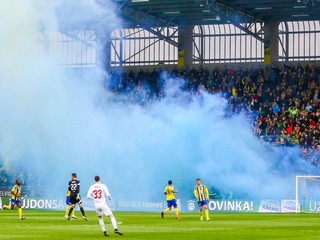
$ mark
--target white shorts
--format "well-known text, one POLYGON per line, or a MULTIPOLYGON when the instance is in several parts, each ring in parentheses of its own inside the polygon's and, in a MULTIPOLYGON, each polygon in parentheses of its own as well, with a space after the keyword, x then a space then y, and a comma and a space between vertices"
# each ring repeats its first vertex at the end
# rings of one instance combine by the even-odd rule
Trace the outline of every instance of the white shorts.
POLYGON ((104 213, 107 217, 108 216, 112 215, 112 211, 111 210, 107 204, 108 203, 102 202, 100 203, 95 203, 94 205, 96 210, 97 216, 101 217, 104 213))

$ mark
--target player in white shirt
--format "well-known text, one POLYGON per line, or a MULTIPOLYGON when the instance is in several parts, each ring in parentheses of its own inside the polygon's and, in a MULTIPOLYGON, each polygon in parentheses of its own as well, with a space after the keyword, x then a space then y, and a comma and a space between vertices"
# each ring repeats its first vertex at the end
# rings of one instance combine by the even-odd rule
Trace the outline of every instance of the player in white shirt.
POLYGON ((87 194, 87 198, 92 199, 93 199, 94 204, 101 228, 104 233, 105 236, 109 236, 107 232, 106 233, 105 225, 103 219, 103 214, 110 217, 110 219, 114 229, 114 233, 121 235, 123 235, 118 229, 116 220, 111 210, 108 205, 107 205, 105 196, 107 196, 109 200, 111 200, 111 196, 106 185, 100 183, 100 178, 99 176, 95 176, 94 181, 95 179, 95 184, 94 184, 90 187, 88 192, 87 194))

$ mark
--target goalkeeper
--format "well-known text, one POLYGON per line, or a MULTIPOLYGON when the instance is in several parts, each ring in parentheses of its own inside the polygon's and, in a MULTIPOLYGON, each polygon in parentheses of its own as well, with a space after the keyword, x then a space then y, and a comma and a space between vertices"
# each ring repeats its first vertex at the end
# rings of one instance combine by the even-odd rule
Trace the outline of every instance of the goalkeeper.
POLYGON ((82 204, 82 200, 80 194, 80 182, 77 178, 77 177, 76 173, 72 173, 72 178, 70 182, 69 180, 68 187, 68 191, 70 191, 70 201, 71 205, 70 210, 69 210, 67 219, 70 220, 71 218, 70 219, 71 214, 76 206, 76 204, 78 204, 84 220, 88 221, 87 217, 86 217, 84 209, 82 204))

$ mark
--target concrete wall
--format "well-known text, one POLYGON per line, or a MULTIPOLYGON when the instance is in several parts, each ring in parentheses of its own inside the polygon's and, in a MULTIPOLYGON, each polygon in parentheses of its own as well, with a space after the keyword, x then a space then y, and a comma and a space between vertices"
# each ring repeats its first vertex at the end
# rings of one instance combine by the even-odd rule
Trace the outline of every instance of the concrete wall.
MULTIPOLYGON (((237 69, 240 67, 243 69, 252 68, 256 69, 257 68, 264 67, 264 65, 261 61, 260 63, 232 63, 210 64, 203 64, 202 67, 207 68, 211 72, 216 68, 223 69, 228 68, 232 68, 237 69)), ((136 73, 141 69, 145 70, 148 69, 151 71, 155 68, 158 69, 162 68, 162 69, 166 68, 170 70, 177 68, 177 65, 152 65, 150 66, 137 66, 121 67, 123 68, 117 67, 113 67, 109 70, 112 72, 120 72, 124 71, 128 72, 132 69, 136 73)), ((102 73, 98 68, 91 67, 89 68, 68 68, 64 71, 71 74, 77 74, 74 76, 86 76, 91 77, 95 75, 98 76, 102 73)), ((295 66, 299 64, 303 66, 307 65, 311 65, 320 66, 320 61, 307 61, 303 62, 279 62, 274 65, 278 66, 281 70, 284 64, 291 66, 295 66)), ((197 70, 201 65, 194 65, 197 70)))
MULTIPOLYGON (((214 69, 218 67, 219 69, 230 68, 234 67, 236 69, 240 67, 243 69, 252 68, 258 68, 263 67, 264 69, 264 63, 262 62, 255 62, 251 63, 229 63, 207 64, 202 64, 203 68, 208 68, 209 71, 213 71, 214 69)), ((111 67, 111 71, 121 71, 123 70, 127 72, 131 70, 131 68, 134 72, 138 72, 141 68, 142 69, 144 70, 149 69, 151 72, 153 68, 159 69, 162 68, 162 69, 166 68, 170 70, 177 68, 177 65, 152 65, 150 66, 128 66, 120 68, 121 67, 111 67)), ((284 64, 291 66, 295 66, 299 64, 303 66, 307 65, 311 65, 320 66, 320 61, 306 61, 304 62, 301 61, 297 62, 278 62, 274 64, 280 68, 282 68, 284 64)), ((200 67, 200 65, 193 65, 196 69, 200 67)))

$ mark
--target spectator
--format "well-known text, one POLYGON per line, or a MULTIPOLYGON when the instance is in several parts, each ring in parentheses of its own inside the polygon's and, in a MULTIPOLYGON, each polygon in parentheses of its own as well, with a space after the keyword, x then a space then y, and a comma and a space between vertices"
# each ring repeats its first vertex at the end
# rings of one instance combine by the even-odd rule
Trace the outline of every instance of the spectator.
MULTIPOLYGON (((198 95, 200 90, 205 90, 210 93, 222 93, 229 101, 229 105, 227 108, 226 116, 230 116, 242 112, 246 112, 248 117, 252 123, 255 135, 277 135, 274 138, 277 144, 300 145, 304 150, 307 149, 306 157, 316 152, 317 160, 320 146, 319 139, 320 131, 319 84, 320 67, 312 66, 302 66, 299 64, 296 66, 290 66, 284 65, 283 70, 274 65, 270 68, 264 70, 260 67, 256 69, 229 68, 225 65, 224 69, 215 68, 211 75, 207 68, 200 67, 198 70, 194 66, 190 72, 181 71, 174 69, 170 71, 166 68, 163 70, 154 68, 152 71, 140 69, 136 75, 131 69, 127 75, 125 72, 119 73, 113 73, 109 89, 116 89, 115 93, 123 93, 128 95, 130 100, 142 104, 163 98, 164 94, 162 90, 164 83, 161 73, 165 73, 167 77, 183 77, 185 80, 185 85, 181 88, 192 95, 198 95)), ((311 157, 314 163, 315 158, 311 157)))

